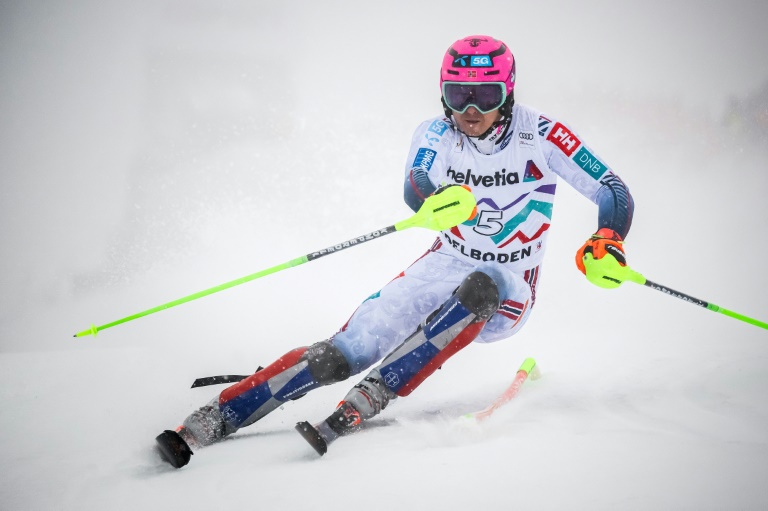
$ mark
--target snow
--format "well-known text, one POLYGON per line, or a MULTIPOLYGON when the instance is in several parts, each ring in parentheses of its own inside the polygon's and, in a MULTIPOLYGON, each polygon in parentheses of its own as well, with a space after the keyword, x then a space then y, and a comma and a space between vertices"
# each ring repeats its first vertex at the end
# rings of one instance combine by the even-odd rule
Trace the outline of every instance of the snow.
POLYGON ((163 466, 153 451, 153 438, 214 396, 221 388, 188 389, 197 376, 247 373, 288 351, 330 336, 363 299, 386 283, 427 248, 435 234, 413 229, 83 338, 72 334, 257 271, 403 219, 411 213, 400 199, 402 166, 412 131, 420 121, 439 113, 437 69, 446 45, 462 35, 491 32, 509 43, 518 58, 517 99, 568 121, 629 184, 638 207, 627 247, 630 263, 647 278, 749 316, 768 321, 765 222, 768 216, 767 140, 741 135, 721 122, 729 100, 750 94, 768 81, 763 55, 768 47, 764 3, 711 1, 691 11, 683 2, 483 2, 483 10, 466 2, 357 4, 339 1, 290 3, 174 1, 153 2, 3 3, 0 7, 0 112, 0 457, 0 508, 12 510, 324 509, 589 509, 768 509, 768 332, 630 283, 613 292, 591 287, 574 268, 573 252, 594 229, 595 207, 561 183, 538 300, 531 320, 517 337, 495 344, 469 346, 407 398, 394 402, 361 434, 342 439, 320 459, 292 429, 297 420, 317 421, 329 414, 356 379, 314 391, 226 441, 196 453, 189 466, 177 471, 163 466), (536 358, 543 378, 526 382, 518 396, 481 426, 460 417, 486 406, 507 387, 525 357, 536 358))

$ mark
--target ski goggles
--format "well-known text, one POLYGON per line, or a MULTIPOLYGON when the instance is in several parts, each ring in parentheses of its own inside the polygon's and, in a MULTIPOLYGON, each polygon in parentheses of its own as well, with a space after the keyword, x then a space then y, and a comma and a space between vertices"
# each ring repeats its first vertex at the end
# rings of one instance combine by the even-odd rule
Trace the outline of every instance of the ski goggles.
POLYGON ((470 106, 474 106, 480 113, 486 114, 502 106, 506 100, 507 95, 506 90, 506 85, 501 82, 443 82, 442 91, 444 100, 449 108, 458 113, 464 113, 470 106))

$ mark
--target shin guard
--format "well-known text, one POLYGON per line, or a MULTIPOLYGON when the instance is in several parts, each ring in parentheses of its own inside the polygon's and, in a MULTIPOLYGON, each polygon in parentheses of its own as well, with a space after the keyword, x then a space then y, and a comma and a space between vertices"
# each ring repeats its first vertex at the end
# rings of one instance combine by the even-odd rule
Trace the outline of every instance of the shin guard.
POLYGON ((399 396, 407 396, 448 359, 475 339, 487 321, 498 308, 500 299, 497 287, 489 276, 481 272, 474 272, 466 277, 453 296, 391 354, 387 356, 377 370, 382 381, 390 391, 399 396))
POLYGON ((218 401, 221 414, 228 425, 236 429, 254 423, 287 401, 296 399, 318 387, 346 379, 349 375, 349 366, 343 355, 330 343, 323 341, 310 346, 296 349, 286 354, 272 364, 249 377, 226 389, 220 395, 218 401))

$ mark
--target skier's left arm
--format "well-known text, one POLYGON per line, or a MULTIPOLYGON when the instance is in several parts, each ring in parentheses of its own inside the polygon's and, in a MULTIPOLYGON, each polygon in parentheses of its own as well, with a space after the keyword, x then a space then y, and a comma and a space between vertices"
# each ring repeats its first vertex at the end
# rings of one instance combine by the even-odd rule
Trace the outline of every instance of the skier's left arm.
POLYGON ((415 130, 405 168, 404 193, 404 199, 407 205, 415 212, 419 210, 426 198, 435 193, 443 183, 444 171, 448 166, 448 156, 449 150, 453 145, 457 135, 454 126, 448 119, 437 117, 424 122, 415 130))
MULTIPOLYGON (((592 259, 598 261, 608 254, 622 266, 626 266, 626 258, 623 245, 631 226, 634 209, 634 201, 627 186, 579 136, 565 124, 542 117, 539 124, 546 126, 541 134, 543 139, 542 143, 550 168, 583 195, 598 205, 598 229, 578 250, 576 256, 576 264, 579 270, 586 275, 590 271, 604 271, 599 264, 589 270, 584 265, 584 258, 590 253, 592 259)), ((607 285, 603 287, 615 287, 620 284, 604 278, 596 280, 607 285)))

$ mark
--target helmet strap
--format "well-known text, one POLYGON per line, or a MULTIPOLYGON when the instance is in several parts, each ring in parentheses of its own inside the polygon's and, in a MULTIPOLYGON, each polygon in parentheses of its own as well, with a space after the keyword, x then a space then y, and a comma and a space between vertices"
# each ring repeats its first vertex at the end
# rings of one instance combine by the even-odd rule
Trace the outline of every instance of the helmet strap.
POLYGON ((484 133, 478 137, 479 140, 483 140, 489 136, 501 126, 504 126, 504 131, 498 138, 495 143, 498 144, 505 139, 508 131, 511 125, 512 115, 512 108, 514 104, 513 90, 499 109, 501 116, 500 120, 496 122, 484 133))
POLYGON ((511 90, 504 103, 499 109, 500 112, 503 118, 511 118, 512 114, 512 110, 514 105, 514 90, 511 90))
POLYGON ((453 112, 448 106, 443 96, 441 94, 441 102, 444 110, 445 116, 449 119, 453 118, 452 117, 452 112, 453 112))
POLYGON ((511 124, 511 117, 502 117, 500 120, 495 122, 489 127, 487 131, 475 138, 481 140, 485 140, 489 136, 495 131, 499 130, 500 126, 501 127, 505 128, 498 138, 495 143, 497 144, 501 142, 505 137, 508 130, 511 124))

